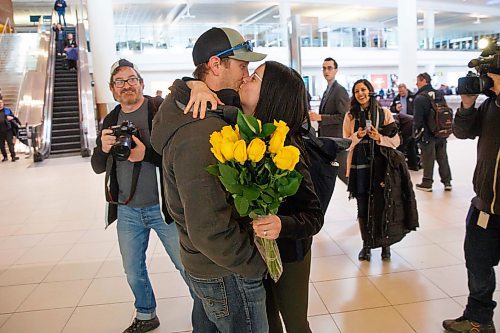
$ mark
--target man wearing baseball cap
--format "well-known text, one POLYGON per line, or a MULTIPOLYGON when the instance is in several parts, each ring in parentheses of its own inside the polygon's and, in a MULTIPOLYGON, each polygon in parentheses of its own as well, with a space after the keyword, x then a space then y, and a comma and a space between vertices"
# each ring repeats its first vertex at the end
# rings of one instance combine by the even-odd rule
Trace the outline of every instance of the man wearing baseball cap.
MULTIPOLYGON (((146 269, 146 254, 151 228, 155 231, 175 266, 184 277, 184 271, 180 259, 179 240, 175 225, 163 205, 164 220, 160 206, 156 170, 161 168, 161 157, 150 146, 150 135, 153 117, 156 110, 153 101, 143 95, 144 82, 136 66, 125 59, 121 59, 112 65, 109 86, 114 98, 119 104, 104 118, 102 131, 97 139, 97 144, 91 159, 92 168, 98 174, 106 172, 106 198, 108 205, 106 227, 116 220, 119 245, 127 280, 135 298, 136 318, 124 333, 136 333, 149 332, 160 325, 156 312, 155 296, 146 269)), ((163 199, 163 186, 161 192, 163 199)))
MULTIPOLYGON (((153 122, 151 144, 156 151, 163 154, 163 173, 169 210, 177 224, 181 246, 181 258, 185 268, 194 300, 192 319, 193 332, 214 333, 254 332, 265 333, 269 331, 265 303, 265 290, 262 281, 267 268, 253 243, 250 220, 240 218, 234 207, 232 199, 223 188, 218 179, 206 171, 206 166, 217 163, 210 150, 210 134, 228 124, 219 116, 209 111, 204 122, 182 113, 191 92, 184 81, 176 80, 170 89, 172 93, 167 96, 153 122)), ((229 28, 212 28, 199 37, 193 48, 193 61, 196 67, 194 76, 205 83, 225 104, 233 105, 238 96, 236 92, 244 78, 248 76, 248 62, 262 60, 267 55, 253 52, 251 44, 236 31, 229 28)))

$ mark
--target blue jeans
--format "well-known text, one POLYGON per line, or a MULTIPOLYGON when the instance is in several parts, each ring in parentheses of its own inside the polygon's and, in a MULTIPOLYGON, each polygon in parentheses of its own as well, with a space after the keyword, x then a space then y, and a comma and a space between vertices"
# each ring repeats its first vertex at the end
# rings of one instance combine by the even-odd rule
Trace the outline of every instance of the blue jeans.
POLYGON ((247 279, 235 274, 230 275, 218 278, 198 278, 187 274, 194 297, 194 304, 192 317, 193 333, 265 333, 269 332, 268 323, 266 312, 266 294, 263 283, 262 278, 256 279, 247 279))
POLYGON ((61 16, 63 19, 64 25, 66 27, 65 15, 65 11, 63 10, 56 10, 56 11, 58 15, 58 22, 59 24, 63 24, 61 21, 61 16))
POLYGON ((471 206, 466 219, 466 232, 464 248, 468 278, 469 296, 466 308, 464 312, 464 317, 470 320, 484 324, 491 322, 493 317, 493 311, 496 306, 493 296, 496 286, 495 272, 493 267, 498 265, 500 258, 500 215, 490 215, 488 224, 486 229, 477 225, 478 217, 480 212, 475 207, 471 206))
POLYGON ((148 275, 146 264, 146 253, 151 228, 155 231, 166 250, 175 267, 179 270, 185 280, 185 273, 180 258, 180 249, 179 240, 175 223, 168 224, 163 220, 159 204, 143 208, 134 208, 123 205, 118 205, 118 217, 117 228, 118 238, 123 264, 129 285, 135 297, 135 306, 137 313, 136 317, 140 320, 147 320, 155 317, 156 302, 155 297, 148 275))

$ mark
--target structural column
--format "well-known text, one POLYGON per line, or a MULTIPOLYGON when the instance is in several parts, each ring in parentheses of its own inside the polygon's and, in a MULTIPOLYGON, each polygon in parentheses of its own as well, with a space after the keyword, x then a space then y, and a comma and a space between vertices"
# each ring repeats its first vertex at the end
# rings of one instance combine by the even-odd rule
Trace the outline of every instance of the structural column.
MULTIPOLYGON (((280 23, 282 46, 287 50, 289 50, 289 35, 291 27, 290 26, 291 8, 288 0, 282 0, 279 4, 279 9, 280 23)), ((286 63, 290 63, 290 55, 289 57, 290 51, 287 52, 288 55, 286 63)))
POLYGON ((435 18, 433 9, 429 9, 424 12, 424 30, 425 36, 424 47, 427 49, 433 49, 434 47, 434 40, 435 22, 435 18))
POLYGON ((399 83, 404 83, 408 85, 408 87, 413 87, 416 79, 417 71, 417 15, 416 0, 398 0, 398 32, 399 54, 399 70, 398 79, 399 83))
POLYGON ((99 0, 87 0, 87 6, 89 26, 89 32, 93 69, 93 77, 95 84, 95 95, 100 121, 107 113, 107 104, 115 102, 109 89, 110 68, 113 63, 118 60, 116 54, 112 2, 99 0))

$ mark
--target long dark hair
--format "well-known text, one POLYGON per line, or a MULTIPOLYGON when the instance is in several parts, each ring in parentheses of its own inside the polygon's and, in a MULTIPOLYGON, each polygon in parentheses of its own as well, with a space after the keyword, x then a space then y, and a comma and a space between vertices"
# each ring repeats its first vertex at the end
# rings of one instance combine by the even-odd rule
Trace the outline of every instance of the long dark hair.
POLYGON ((302 127, 305 122, 309 123, 307 104, 307 93, 304 83, 300 74, 294 70, 280 63, 273 61, 266 61, 259 99, 255 111, 254 116, 259 119, 264 123, 271 123, 275 120, 281 120, 287 123, 290 129, 289 135, 293 142, 301 142, 302 127))
MULTIPOLYGON (((368 80, 364 79, 358 79, 354 84, 352 88, 352 95, 350 103, 350 109, 349 114, 355 119, 359 118, 358 117, 360 109, 361 111, 361 106, 357 100, 354 93, 356 85, 360 83, 364 84, 369 90, 370 93, 374 93, 374 88, 373 86, 368 80)), ((372 105, 371 106, 372 103, 376 103, 377 107, 381 105, 375 99, 371 98, 370 99, 370 104, 369 109, 371 109, 372 105)))

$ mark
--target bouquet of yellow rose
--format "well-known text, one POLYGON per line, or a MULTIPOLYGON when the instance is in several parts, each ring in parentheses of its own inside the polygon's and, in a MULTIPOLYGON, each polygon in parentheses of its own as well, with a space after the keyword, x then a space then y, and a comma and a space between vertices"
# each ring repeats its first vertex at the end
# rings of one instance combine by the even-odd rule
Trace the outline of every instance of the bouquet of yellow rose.
MULTIPOLYGON (((244 114, 238 110, 237 126, 224 126, 221 131, 215 131, 210 135, 211 151, 219 162, 217 164, 208 166, 207 171, 218 177, 225 188, 233 196, 235 208, 241 216, 248 216, 253 219, 270 214, 276 214, 280 205, 284 198, 296 194, 303 176, 294 169, 299 160, 300 152, 296 147, 284 145, 289 128, 285 122, 281 121, 262 125, 255 117, 244 114)), ((276 241, 262 238, 255 235, 255 243, 268 268, 271 277, 276 282, 281 275, 283 268, 276 241)))

